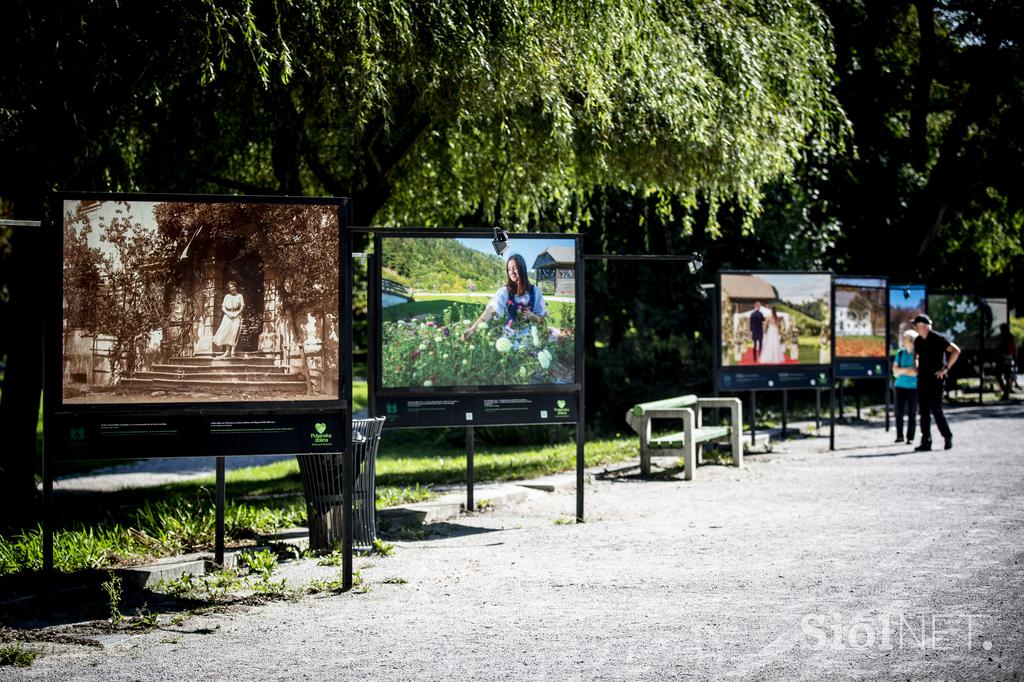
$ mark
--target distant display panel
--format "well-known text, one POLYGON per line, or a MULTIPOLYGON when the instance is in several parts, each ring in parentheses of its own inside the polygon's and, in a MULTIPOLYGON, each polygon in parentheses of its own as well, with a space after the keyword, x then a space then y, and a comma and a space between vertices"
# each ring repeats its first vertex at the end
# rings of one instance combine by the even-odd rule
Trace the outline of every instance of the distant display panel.
POLYGON ((979 341, 983 325, 983 314, 980 300, 977 296, 962 294, 951 294, 940 293, 929 296, 927 308, 933 323, 933 329, 963 350, 977 350, 980 346, 979 341))
POLYGON ((836 354, 837 358, 884 358, 886 354, 886 282, 882 279, 850 278, 837 278, 835 288, 835 308, 836 354))
POLYGON ((719 274, 719 370, 716 376, 722 390, 772 389, 823 386, 831 383, 831 365, 833 349, 831 299, 832 274, 819 272, 724 272, 719 274))
POLYGON ((903 333, 913 327, 912 320, 918 315, 926 312, 927 300, 927 288, 923 285, 912 284, 908 285, 889 285, 889 354, 895 354, 899 347, 900 339, 903 333))
POLYGON ((750 273, 746 274, 723 274, 721 295, 722 311, 722 366, 795 365, 812 365, 829 364, 831 357, 830 303, 831 276, 827 274, 779 273, 750 273))
POLYGON ((1000 329, 1001 325, 1009 323, 1009 308, 1007 299, 1003 298, 982 298, 983 312, 986 315, 985 320, 988 324, 986 348, 994 348, 1000 333, 1000 329))

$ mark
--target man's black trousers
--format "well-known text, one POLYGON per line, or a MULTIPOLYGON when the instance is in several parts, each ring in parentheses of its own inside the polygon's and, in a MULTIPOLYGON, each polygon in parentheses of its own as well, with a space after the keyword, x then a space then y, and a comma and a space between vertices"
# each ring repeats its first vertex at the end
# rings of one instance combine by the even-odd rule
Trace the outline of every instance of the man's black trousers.
POLYGON ((942 409, 943 395, 943 382, 934 380, 923 382, 919 376, 918 389, 918 402, 919 406, 922 443, 931 443, 931 421, 933 416, 940 434, 945 438, 950 438, 952 435, 942 409))

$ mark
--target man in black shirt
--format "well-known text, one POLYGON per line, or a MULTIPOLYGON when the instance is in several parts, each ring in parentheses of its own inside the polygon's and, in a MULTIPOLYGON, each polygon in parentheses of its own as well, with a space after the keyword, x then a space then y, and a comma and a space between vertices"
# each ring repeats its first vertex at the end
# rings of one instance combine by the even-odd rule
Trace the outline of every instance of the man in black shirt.
POLYGON ((952 449, 952 435, 942 409, 942 396, 944 379, 960 355, 960 348, 939 334, 932 331, 932 321, 928 316, 922 314, 914 318, 914 326, 919 335, 913 344, 918 372, 918 400, 920 408, 922 441, 915 451, 931 451, 931 417, 934 416, 936 424, 945 441, 945 449, 952 449), (946 356, 947 351, 949 356, 947 361, 946 356))

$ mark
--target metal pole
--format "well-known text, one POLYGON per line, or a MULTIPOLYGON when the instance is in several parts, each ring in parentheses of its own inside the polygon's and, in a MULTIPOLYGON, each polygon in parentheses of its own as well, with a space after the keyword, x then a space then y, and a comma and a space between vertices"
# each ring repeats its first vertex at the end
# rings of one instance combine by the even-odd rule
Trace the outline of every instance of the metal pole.
POLYGON ((756 445, 756 428, 757 416, 756 395, 756 391, 751 391, 751 408, 750 412, 751 416, 750 432, 751 434, 751 449, 756 445))
POLYGON ((815 415, 816 431, 821 429, 821 389, 816 387, 816 402, 815 415))
POLYGON ((53 575, 54 563, 53 510, 53 464, 47 455, 44 437, 43 458, 43 499, 42 527, 43 576, 48 577, 53 575))
POLYGON ((830 412, 830 450, 835 451, 835 417, 836 395, 834 383, 830 392, 831 393, 830 412))
POLYGON ((367 318, 368 329, 367 340, 367 366, 368 404, 367 413, 369 417, 378 417, 375 392, 377 372, 377 318, 376 313, 380 300, 380 293, 377 288, 376 267, 376 254, 367 254, 367 283, 368 295, 367 318))
POLYGON ((861 418, 861 398, 860 387, 854 382, 853 388, 855 389, 856 409, 856 417, 859 421, 861 418))
POLYGON ((351 420, 345 416, 344 420, 347 424, 347 428, 343 429, 346 439, 346 448, 342 454, 343 462, 342 501, 343 505, 342 514, 343 537, 342 542, 342 566, 343 570, 342 583, 342 590, 346 591, 352 589, 353 577, 353 534, 354 530, 353 515, 353 495, 355 480, 355 449, 352 444, 351 420))
POLYGON ((886 377, 884 385, 884 394, 885 416, 885 431, 890 432, 890 383, 888 377, 886 377))
POLYGON ((579 403, 579 419, 576 425, 576 519, 577 523, 583 523, 585 519, 584 511, 585 457, 585 430, 583 418, 584 409, 582 398, 579 403))
POLYGON ((984 384, 985 372, 984 373, 985 349, 985 339, 987 330, 985 322, 984 306, 984 301, 978 300, 979 320, 980 327, 979 331, 978 352, 979 378, 978 405, 983 405, 984 384))
POLYGON ((216 457, 216 518, 215 541, 215 554, 214 561, 218 566, 223 567, 225 551, 225 520, 226 490, 225 457, 216 457))
MULTIPOLYGON (((585 474, 585 410, 586 388, 585 368, 586 328, 587 324, 585 288, 586 284, 585 263, 586 258, 582 258, 579 265, 578 272, 579 279, 576 283, 575 295, 577 304, 577 319, 582 328, 581 341, 577 344, 576 353, 576 363, 579 368, 580 375, 577 379, 579 384, 576 431, 576 523, 583 523, 585 519, 584 496, 585 474)), ((582 252, 582 242, 577 242, 577 253, 582 252)))
MULTIPOLYGON (((353 497, 358 465, 355 461, 355 448, 353 444, 351 380, 353 373, 352 352, 344 353, 345 373, 349 386, 348 402, 345 408, 340 411, 340 419, 342 426, 342 523, 343 534, 342 541, 342 591, 352 590, 354 576, 353 565, 354 524, 353 517, 353 497)), ((354 268, 349 260, 346 276, 347 287, 344 287, 343 310, 346 314, 346 323, 344 344, 349 350, 352 346, 351 311, 352 307, 352 292, 354 288, 354 268)), ((348 231, 348 253, 353 251, 353 231, 348 231)), ((371 499, 365 502, 369 505, 375 505, 375 500, 371 499)), ((377 350, 368 348, 368 357, 377 350)), ((368 307, 373 310, 374 304, 371 300, 368 307)), ((368 378, 371 384, 376 378, 368 378)), ((373 278, 368 269, 368 278, 373 278)))
POLYGON ((782 431, 781 436, 784 441, 787 436, 788 396, 788 390, 784 389, 782 397, 782 431))
POLYGON ((466 433, 467 463, 467 488, 466 511, 471 512, 475 510, 474 492, 475 478, 474 464, 475 446, 475 430, 473 426, 466 426, 466 433))

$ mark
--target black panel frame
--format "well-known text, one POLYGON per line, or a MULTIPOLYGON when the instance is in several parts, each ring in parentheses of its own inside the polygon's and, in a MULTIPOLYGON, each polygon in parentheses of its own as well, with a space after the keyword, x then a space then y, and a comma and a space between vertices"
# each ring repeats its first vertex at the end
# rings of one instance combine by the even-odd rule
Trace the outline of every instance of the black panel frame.
POLYGON ((383 352, 381 299, 383 262, 382 240, 389 238, 492 238, 492 231, 480 229, 418 228, 359 228, 374 232, 375 257, 370 290, 371 348, 378 361, 370 369, 370 386, 369 393, 371 414, 388 417, 384 428, 424 428, 561 424, 579 423, 582 418, 584 355, 583 329, 584 321, 583 263, 584 259, 582 235, 577 233, 514 233, 509 235, 511 242, 529 239, 573 239, 575 251, 575 306, 576 326, 574 354, 574 382, 567 384, 399 388, 383 387, 381 358, 383 352), (526 401, 524 409, 500 410, 486 408, 489 401, 514 401, 526 401), (565 401, 565 407, 558 408, 558 401, 565 401))
POLYGON ((880 289, 884 292, 885 308, 885 331, 884 338, 885 354, 882 358, 859 357, 847 357, 838 355, 837 349, 837 339, 833 337, 833 372, 836 380, 849 379, 888 379, 890 368, 889 346, 890 330, 889 288, 887 277, 878 277, 855 275, 837 275, 833 279, 832 302, 833 329, 835 329, 836 303, 836 290, 838 286, 847 286, 846 282, 842 283, 838 280, 858 280, 882 281, 882 286, 873 286, 852 284, 848 286, 858 286, 869 289, 880 289))
POLYGON ((344 451, 350 438, 351 392, 351 287, 347 284, 352 271, 348 227, 353 209, 348 198, 85 192, 55 192, 52 197, 52 223, 47 226, 50 280, 46 293, 47 308, 52 311, 47 318, 44 371, 44 439, 48 461, 64 460, 173 457, 204 455, 265 455, 322 453, 328 440, 334 451, 344 451), (282 204, 303 204, 336 206, 339 220, 338 251, 340 269, 338 283, 339 326, 337 398, 320 400, 134 403, 65 404, 63 400, 63 287, 63 202, 83 199, 104 201, 282 204), (235 438, 221 438, 224 428, 235 428, 235 438), (112 440, 111 433, 115 431, 123 433, 112 440), (263 428, 262 436, 253 430, 263 428), (315 425, 323 425, 321 434, 315 425))

